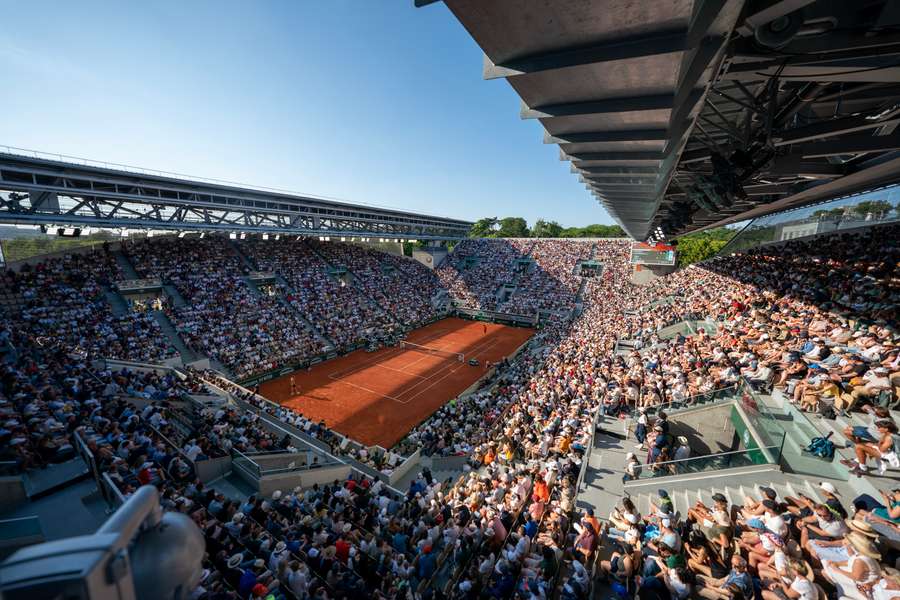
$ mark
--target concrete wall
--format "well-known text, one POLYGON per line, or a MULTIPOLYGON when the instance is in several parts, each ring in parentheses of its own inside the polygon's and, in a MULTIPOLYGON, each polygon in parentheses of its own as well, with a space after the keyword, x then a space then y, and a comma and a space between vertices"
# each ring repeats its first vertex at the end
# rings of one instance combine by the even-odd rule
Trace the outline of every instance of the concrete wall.
POLYGON ((0 477, 0 513, 5 513, 14 509, 28 501, 23 480, 21 476, 15 476, 8 476, 0 477))
POLYGON ((265 496, 270 496, 275 490, 288 491, 298 487, 307 488, 317 484, 329 484, 336 480, 342 481, 350 475, 351 469, 348 465, 336 465, 328 467, 284 473, 263 477, 258 483, 257 488, 259 493, 265 496))
POLYGON ((636 285, 649 285, 658 278, 672 273, 677 270, 677 266, 647 265, 632 265, 632 269, 631 282, 636 285))
POLYGON ((207 483, 225 475, 232 470, 232 458, 229 456, 222 457, 204 460, 193 463, 197 476, 203 483, 207 483))
POLYGON ((431 269, 436 268, 444 260, 448 253, 445 247, 429 247, 424 249, 418 248, 414 248, 413 251, 412 258, 431 269))

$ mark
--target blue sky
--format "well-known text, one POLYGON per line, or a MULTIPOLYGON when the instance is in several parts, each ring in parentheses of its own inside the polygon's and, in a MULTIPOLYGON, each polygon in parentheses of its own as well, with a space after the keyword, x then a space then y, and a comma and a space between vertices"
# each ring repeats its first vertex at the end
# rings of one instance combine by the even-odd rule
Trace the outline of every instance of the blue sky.
POLYGON ((303 0, 275 2, 182 2, 7 2, 0 28, 0 78, 4 83, 0 104, 0 144, 288 189, 323 196, 472 219, 487 216, 524 216, 531 222, 543 216, 569 226, 613 222, 558 158, 558 146, 543 144, 540 123, 519 119, 519 99, 504 80, 482 80, 482 52, 442 3, 415 10, 412 0, 303 0))

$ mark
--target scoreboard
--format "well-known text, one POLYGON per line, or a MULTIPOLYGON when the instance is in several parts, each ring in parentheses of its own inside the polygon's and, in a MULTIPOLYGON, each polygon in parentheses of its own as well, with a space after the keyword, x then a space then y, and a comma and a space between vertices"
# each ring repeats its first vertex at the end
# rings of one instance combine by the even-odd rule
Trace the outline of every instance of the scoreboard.
POLYGON ((674 266, 676 258, 676 250, 674 246, 659 243, 655 244, 650 244, 639 242, 633 242, 631 250, 631 263, 635 264, 669 266, 674 266))

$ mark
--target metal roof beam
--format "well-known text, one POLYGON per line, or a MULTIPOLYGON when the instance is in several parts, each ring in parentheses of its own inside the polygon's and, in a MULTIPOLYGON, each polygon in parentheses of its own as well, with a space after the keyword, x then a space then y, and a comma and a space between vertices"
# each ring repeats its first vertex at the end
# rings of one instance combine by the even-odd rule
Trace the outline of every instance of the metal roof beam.
POLYGON ((584 152, 566 153, 565 156, 569 159, 573 160, 590 161, 630 160, 661 160, 663 157, 663 153, 658 151, 624 151, 620 152, 584 152))
POLYGON ((640 141, 663 141, 667 139, 667 129, 643 129, 641 130, 603 131, 570 133, 554 135, 545 132, 543 142, 547 144, 586 143, 640 141))
POLYGON ((662 94, 661 95, 630 97, 632 98, 613 98, 588 102, 568 103, 546 105, 530 108, 523 101, 520 115, 522 119, 544 118, 609 113, 619 113, 666 109, 671 109, 674 105, 674 94, 662 94))
POLYGON ((797 153, 804 158, 814 158, 873 152, 882 152, 900 150, 900 132, 884 136, 872 136, 868 134, 856 134, 845 138, 822 142, 816 142, 802 145, 797 153))
POLYGON ((576 173, 580 172, 592 176, 609 176, 616 177, 625 175, 629 176, 634 175, 643 175, 656 176, 658 172, 656 168, 650 167, 628 167, 616 166, 612 167, 606 166, 599 166, 577 167, 573 164, 571 168, 571 172, 576 173))
POLYGON ((493 79, 520 76, 525 74, 576 66, 638 58, 682 51, 686 49, 686 31, 681 29, 668 32, 655 32, 650 35, 638 36, 585 47, 570 48, 527 56, 496 64, 485 54, 484 58, 483 79, 493 79))
MULTIPOLYGON (((900 116, 891 116, 890 118, 874 119, 868 116, 857 116, 840 119, 825 120, 821 122, 799 127, 773 134, 773 142, 775 146, 779 146, 838 136, 876 128, 886 125, 900 123, 900 116)), ((885 116, 900 114, 900 109, 897 109, 885 116)))

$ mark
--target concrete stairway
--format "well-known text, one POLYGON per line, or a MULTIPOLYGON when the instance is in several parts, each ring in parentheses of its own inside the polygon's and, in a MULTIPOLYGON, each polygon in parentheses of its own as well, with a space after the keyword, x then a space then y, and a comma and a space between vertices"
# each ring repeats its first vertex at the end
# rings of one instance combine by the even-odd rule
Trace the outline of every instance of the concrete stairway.
MULTIPOLYGON (((396 324, 403 325, 393 314, 386 310, 383 306, 356 284, 357 279, 361 279, 351 270, 345 266, 350 277, 350 284, 359 294, 363 298, 379 311, 385 314, 396 324)), ((328 267, 334 268, 337 266, 332 263, 314 247, 310 246, 311 251, 328 267)))
MULTIPOLYGON (((336 347, 333 341, 320 331, 295 307, 281 295, 276 295, 275 299, 292 313, 305 327, 325 348, 327 352, 334 351, 336 347)), ((258 295, 263 295, 255 281, 245 277, 244 279, 250 288, 258 295)), ((280 284, 284 289, 291 293, 292 289, 281 275, 276 275, 276 282, 280 284)))
POLYGON ((188 303, 174 285, 166 284, 162 286, 164 291, 171 301, 172 305, 178 308, 186 306, 188 303))
POLYGON ((115 250, 111 252, 117 264, 122 271, 125 278, 128 279, 140 279, 140 276, 125 253, 120 250, 115 250))
MULTIPOLYGON (((643 516, 651 512, 650 503, 658 504, 658 489, 665 489, 673 501, 676 510, 682 518, 686 517, 688 509, 699 501, 708 506, 713 506, 712 494, 721 493, 728 499, 729 504, 742 505, 746 497, 761 499, 760 486, 771 487, 776 491, 779 498, 798 497, 800 493, 820 502, 825 500, 818 486, 820 481, 828 481, 834 485, 841 494, 846 509, 852 508, 851 501, 859 493, 852 484, 845 481, 823 478, 809 478, 796 475, 775 472, 769 473, 746 474, 739 477, 717 477, 713 476, 701 481, 686 481, 668 484, 660 483, 636 494, 631 492, 630 497, 643 516)), ((608 513, 596 516, 607 518, 608 513)))
POLYGON ((595 433, 593 446, 587 456, 588 463, 582 484, 578 491, 577 504, 579 508, 593 508, 598 519, 605 519, 620 500, 624 492, 624 484, 622 480, 627 453, 631 451, 633 445, 626 440, 623 428, 623 423, 615 419, 601 417, 595 433))
MULTIPOLYGON (((769 408, 792 425, 784 427, 788 433, 784 451, 789 462, 794 454, 799 455, 798 468, 792 468, 793 472, 806 473, 811 475, 824 474, 843 480, 848 480, 861 489, 884 489, 896 486, 900 481, 900 470, 889 468, 884 475, 878 475, 871 461, 869 475, 859 478, 851 475, 848 468, 840 463, 840 459, 854 459, 852 445, 842 432, 848 426, 867 426, 869 422, 868 415, 853 411, 846 417, 838 417, 832 421, 817 414, 805 413, 788 401, 784 394, 778 390, 773 390, 772 396, 762 397, 769 408), (829 463, 801 452, 813 437, 825 436, 830 433, 836 448, 835 459, 829 463)), ((900 422, 900 412, 891 410, 891 415, 896 422, 900 422)))
POLYGON ((201 357, 188 347, 177 331, 174 325, 166 314, 160 310, 154 310, 150 312, 159 325, 161 331, 167 338, 174 348, 178 351, 181 356, 182 362, 186 364, 197 360, 201 357))
POLYGON ((130 312, 130 308, 126 300, 115 290, 109 287, 104 287, 104 296, 108 304, 110 305, 113 316, 122 316, 126 315, 130 312))
POLYGON ((253 271, 258 269, 255 263, 245 254, 236 240, 229 239, 228 243, 242 263, 247 269, 253 271))

